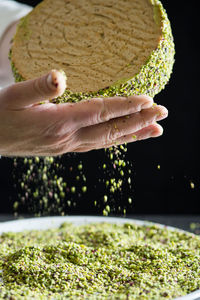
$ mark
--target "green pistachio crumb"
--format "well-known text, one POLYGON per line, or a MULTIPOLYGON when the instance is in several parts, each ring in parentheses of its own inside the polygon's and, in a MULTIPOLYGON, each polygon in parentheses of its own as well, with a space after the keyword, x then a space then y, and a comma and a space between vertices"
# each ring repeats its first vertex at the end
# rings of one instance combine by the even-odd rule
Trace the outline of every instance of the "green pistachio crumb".
POLYGON ((82 192, 85 193, 87 190, 87 186, 83 186, 82 188, 82 192))
POLYGON ((129 204, 133 203, 132 202, 132 198, 129 197, 128 200, 129 204))
MULTIPOLYGON (((153 224, 139 225, 129 222, 122 224, 110 224, 105 222, 76 226, 69 223, 64 223, 57 229, 27 231, 15 233, 3 233, 0 237, 0 280, 0 299, 40 299, 45 300, 52 299, 59 300, 66 299, 105 300, 110 298, 114 300, 120 299, 126 300, 128 295, 130 300, 151 299, 174 299, 185 295, 200 288, 199 266, 200 256, 200 236, 180 231, 170 230, 166 227, 161 227, 153 224)), ((111 209, 107 204, 102 215, 107 216, 111 209)), ((121 212, 126 213, 125 207, 121 212)))
POLYGON ((74 187, 71 187, 71 192, 74 193, 76 192, 76 187, 72 186, 74 187))
POLYGON ((108 196, 106 195, 104 195, 104 202, 106 203, 108 200, 108 196))

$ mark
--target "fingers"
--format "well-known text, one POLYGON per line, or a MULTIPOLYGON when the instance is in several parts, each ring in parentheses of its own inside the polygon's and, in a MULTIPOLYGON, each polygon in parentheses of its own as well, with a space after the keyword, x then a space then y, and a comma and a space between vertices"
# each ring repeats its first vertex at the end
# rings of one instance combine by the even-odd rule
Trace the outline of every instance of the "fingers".
POLYGON ((130 115, 114 119, 104 123, 88 127, 83 128, 79 130, 79 138, 82 143, 90 143, 94 144, 94 143, 103 145, 110 144, 124 136, 131 134, 140 130, 154 123, 167 117, 168 113, 167 109, 165 107, 157 105, 157 106, 151 108, 145 109, 140 112, 135 113, 130 115))
POLYGON ((50 99, 57 97, 63 94, 65 90, 66 86, 66 79, 64 75, 60 72, 56 70, 52 70, 47 74, 41 77, 31 80, 29 80, 15 84, 14 84, 3 90, 4 96, 3 98, 7 100, 3 105, 13 110, 18 110, 26 108, 34 104, 50 99))
POLYGON ((118 139, 113 143, 108 145, 105 145, 105 148, 112 147, 110 146, 116 145, 120 145, 125 143, 129 143, 141 140, 144 140, 149 138, 161 136, 163 133, 163 127, 156 123, 154 123, 138 131, 128 135, 126 135, 118 139))
POLYGON ((153 99, 145 95, 140 96, 120 97, 99 98, 95 98, 88 100, 84 100, 78 103, 76 103, 70 106, 68 103, 60 105, 60 112, 63 118, 67 115, 69 115, 69 109, 70 111, 70 118, 72 118, 75 125, 77 129, 105 122, 115 118, 135 113, 140 111, 143 109, 150 108, 153 104, 153 99))
POLYGON ((127 143, 135 142, 140 140, 144 140, 150 138, 161 136, 163 133, 163 128, 159 124, 155 123, 138 131, 128 135, 122 137, 111 143, 103 145, 101 144, 87 144, 80 146, 77 150, 76 148, 76 152, 85 152, 87 151, 101 149, 102 147, 105 148, 110 148, 110 147, 119 145, 127 143))

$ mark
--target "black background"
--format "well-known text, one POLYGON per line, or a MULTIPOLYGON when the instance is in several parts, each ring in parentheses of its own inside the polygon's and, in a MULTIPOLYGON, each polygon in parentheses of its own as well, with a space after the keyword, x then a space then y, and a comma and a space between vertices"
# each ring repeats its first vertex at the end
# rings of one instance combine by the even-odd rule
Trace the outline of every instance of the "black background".
MULTIPOLYGON (((143 214, 144 213, 185 213, 200 214, 200 170, 199 135, 200 121, 199 114, 200 110, 199 99, 199 52, 197 44, 198 42, 199 30, 197 24, 198 18, 196 5, 197 1, 178 1, 170 1, 164 0, 163 4, 168 14, 170 20, 175 41, 176 51, 174 70, 169 83, 163 91, 155 97, 155 102, 166 106, 169 111, 169 117, 161 123, 164 128, 164 133, 162 137, 145 141, 134 143, 128 146, 128 159, 133 163, 132 183, 132 190, 133 206, 128 209, 127 213, 143 214), (191 188, 191 182, 194 182, 194 188, 191 188), (156 168, 160 164, 160 169, 156 168)), ((104 155, 102 150, 79 155, 86 167, 87 179, 87 184, 96 188, 96 190, 79 199, 76 208, 70 212, 76 214, 97 214, 101 212, 91 205, 94 199, 94 192, 96 199, 100 195, 97 178, 94 174, 98 174, 97 165, 97 160, 102 160, 104 155)), ((14 183, 12 177, 13 161, 9 158, 4 158, 0 160, 0 213, 6 212, 11 214, 13 201, 17 199, 16 193, 12 188, 14 183)), ((33 6, 41 1, 21 1, 33 6)))

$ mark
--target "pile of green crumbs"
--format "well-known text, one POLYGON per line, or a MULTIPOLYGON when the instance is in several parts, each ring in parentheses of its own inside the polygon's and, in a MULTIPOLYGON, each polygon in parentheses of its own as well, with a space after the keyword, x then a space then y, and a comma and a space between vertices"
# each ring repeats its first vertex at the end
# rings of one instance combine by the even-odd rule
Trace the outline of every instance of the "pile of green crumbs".
POLYGON ((54 157, 14 158, 13 183, 18 200, 13 202, 13 208, 15 216, 25 211, 36 216, 57 215, 75 214, 80 211, 80 203, 86 198, 90 207, 94 214, 102 213, 105 217, 111 213, 125 215, 127 210, 132 206, 132 197, 133 192, 132 179, 132 163, 126 157, 128 146, 124 144, 99 151, 95 156, 94 167, 92 174, 88 173, 87 163, 88 158, 81 156, 83 161, 77 153, 68 153, 63 156, 54 157), (96 194, 96 185, 98 190, 96 194))
POLYGON ((144 226, 135 225, 130 223, 122 224, 115 224, 103 223, 75 226, 65 222, 60 228, 42 231, 26 231, 19 233, 3 233, 0 237, 0 299, 123 299, 172 299, 187 294, 200 288, 200 237, 190 233, 174 231, 156 226, 152 224, 144 226))

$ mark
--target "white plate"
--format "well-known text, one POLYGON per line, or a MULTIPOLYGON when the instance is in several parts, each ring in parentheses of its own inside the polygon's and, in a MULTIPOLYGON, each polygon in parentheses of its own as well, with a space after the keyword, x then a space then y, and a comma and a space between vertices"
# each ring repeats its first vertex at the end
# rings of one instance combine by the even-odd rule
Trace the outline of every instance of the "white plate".
MULTIPOLYGON (((108 217, 86 216, 66 216, 60 217, 47 217, 35 218, 23 219, 11 221, 0 223, 0 233, 12 231, 13 232, 18 232, 26 230, 42 230, 59 227, 62 223, 67 221, 72 223, 76 225, 80 225, 89 223, 98 222, 121 223, 125 223, 130 222, 135 223, 139 225, 149 224, 154 222, 150 222, 125 218, 108 217)), ((174 299, 175 300, 200 300, 200 290, 198 290, 185 296, 174 299)), ((170 226, 167 226, 168 229, 181 231, 180 230, 170 226)), ((166 225, 156 224, 162 227, 166 225)))

